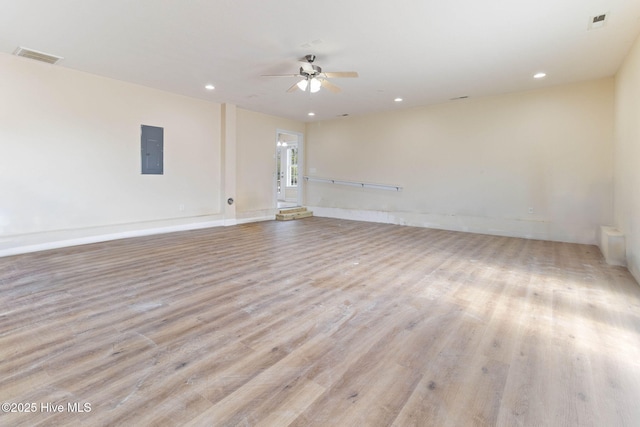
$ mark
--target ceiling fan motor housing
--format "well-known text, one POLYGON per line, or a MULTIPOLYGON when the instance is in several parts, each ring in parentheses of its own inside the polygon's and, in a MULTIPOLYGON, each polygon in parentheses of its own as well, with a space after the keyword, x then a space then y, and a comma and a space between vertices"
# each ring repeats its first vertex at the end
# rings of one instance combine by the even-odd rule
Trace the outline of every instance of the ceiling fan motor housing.
POLYGON ((321 74, 322 70, 321 67, 316 65, 310 64, 312 69, 311 70, 307 69, 306 71, 303 67, 300 67, 300 75, 304 76, 308 78, 312 78, 317 76, 321 74))

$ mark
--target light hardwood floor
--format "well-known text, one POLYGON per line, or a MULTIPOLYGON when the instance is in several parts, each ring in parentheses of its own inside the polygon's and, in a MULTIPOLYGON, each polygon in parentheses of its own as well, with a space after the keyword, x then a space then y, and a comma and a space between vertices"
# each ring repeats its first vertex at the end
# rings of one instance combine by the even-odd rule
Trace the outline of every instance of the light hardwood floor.
POLYGON ((607 266, 596 247, 319 218, 285 222, 267 222, 122 240, 0 259, 0 402, 36 403, 36 413, 0 413, 0 425, 114 425, 389 426, 640 426, 640 287, 624 268, 607 266), (90 412, 72 413, 73 405, 90 403, 90 412), (54 405, 63 405, 63 411, 53 413, 54 405))

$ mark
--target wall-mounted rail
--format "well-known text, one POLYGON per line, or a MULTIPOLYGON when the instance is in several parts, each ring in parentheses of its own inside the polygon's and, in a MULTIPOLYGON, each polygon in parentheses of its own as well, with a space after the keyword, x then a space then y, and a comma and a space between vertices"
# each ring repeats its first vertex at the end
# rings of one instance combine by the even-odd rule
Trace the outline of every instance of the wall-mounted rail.
POLYGON ((304 179, 309 182, 318 182, 335 184, 366 188, 385 190, 392 191, 402 191, 402 186, 382 184, 361 182, 341 180, 309 176, 304 176, 304 179))

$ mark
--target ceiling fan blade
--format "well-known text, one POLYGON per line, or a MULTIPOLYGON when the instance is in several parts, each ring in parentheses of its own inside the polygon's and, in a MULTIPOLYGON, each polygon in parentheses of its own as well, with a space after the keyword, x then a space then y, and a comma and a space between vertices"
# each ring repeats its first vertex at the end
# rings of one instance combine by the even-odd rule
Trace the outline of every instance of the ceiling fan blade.
POLYGON ((350 71, 346 72, 324 72, 323 74, 328 78, 353 78, 358 77, 358 73, 354 71, 350 71))
POLYGON ((261 77, 298 77, 301 75, 299 74, 276 74, 272 75, 261 75, 261 77))
POLYGON ((329 80, 322 79, 320 82, 322 86, 323 87, 334 93, 340 93, 341 91, 341 89, 337 86, 328 81, 329 80))
POLYGON ((296 92, 294 91, 299 90, 298 83, 300 82, 296 82, 289 88, 288 88, 286 92, 289 93, 296 92))

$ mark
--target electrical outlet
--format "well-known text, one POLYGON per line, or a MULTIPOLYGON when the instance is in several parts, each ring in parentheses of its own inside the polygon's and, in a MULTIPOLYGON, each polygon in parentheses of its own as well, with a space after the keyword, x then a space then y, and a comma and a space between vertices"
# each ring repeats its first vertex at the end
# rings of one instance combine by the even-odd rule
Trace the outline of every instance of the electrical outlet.
POLYGON ((185 210, 185 206, 184 204, 180 204, 179 207, 179 211, 181 211, 181 212, 185 210))

